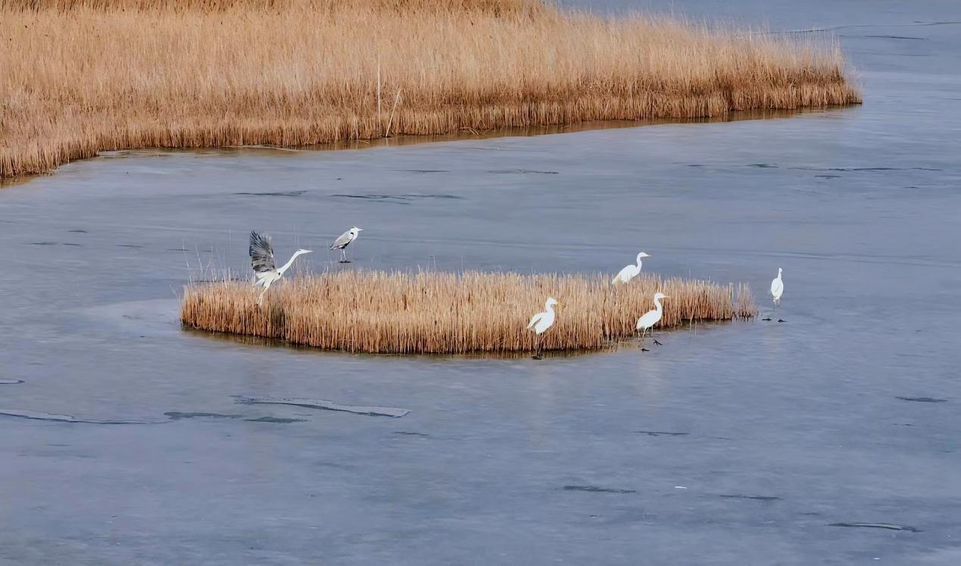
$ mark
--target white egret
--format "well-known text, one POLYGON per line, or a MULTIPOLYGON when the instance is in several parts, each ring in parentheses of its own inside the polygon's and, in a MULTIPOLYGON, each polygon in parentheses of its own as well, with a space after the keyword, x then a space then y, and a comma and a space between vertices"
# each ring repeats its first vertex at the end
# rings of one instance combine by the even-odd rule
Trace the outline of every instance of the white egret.
POLYGON ((642 351, 647 351, 643 346, 643 341, 646 331, 650 329, 652 338, 655 344, 661 345, 654 336, 653 326, 661 320, 663 314, 661 300, 669 297, 659 292, 654 294, 655 309, 648 312, 642 316, 637 320, 636 329, 642 331, 641 337, 642 341, 642 351))
POLYGON ((541 341, 540 336, 552 326, 555 320, 555 313, 552 306, 559 304, 557 300, 550 296, 545 303, 545 311, 535 314, 531 319, 527 327, 528 331, 532 329, 538 337, 537 344, 537 349, 534 358, 541 359, 541 341))
POLYGON ((782 268, 778 267, 778 276, 774 279, 772 281, 770 289, 775 307, 779 306, 780 299, 783 293, 784 287, 782 279, 782 268))
POLYGON ((642 266, 642 258, 651 257, 646 252, 639 252, 636 258, 636 265, 631 264, 624 267, 612 280, 612 284, 625 284, 635 277, 640 274, 642 266))
POLYGON ((340 249, 342 252, 342 258, 340 263, 350 263, 347 259, 345 250, 348 245, 358 238, 359 232, 363 230, 355 226, 339 236, 330 247, 331 250, 336 249, 340 249))
POLYGON ((249 254, 256 279, 253 286, 263 286, 263 290, 258 298, 258 305, 262 304, 263 297, 271 285, 282 277, 285 272, 289 269, 297 257, 303 254, 311 253, 313 250, 299 249, 293 254, 289 261, 278 269, 275 265, 275 261, 271 243, 268 235, 252 231, 250 235, 249 254))

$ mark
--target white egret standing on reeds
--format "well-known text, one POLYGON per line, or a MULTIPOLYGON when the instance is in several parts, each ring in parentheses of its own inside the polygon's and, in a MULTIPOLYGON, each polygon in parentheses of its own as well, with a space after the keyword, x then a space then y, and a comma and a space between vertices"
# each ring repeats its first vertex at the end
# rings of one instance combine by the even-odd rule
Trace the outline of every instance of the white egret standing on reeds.
POLYGON ((772 280, 770 289, 775 307, 775 309, 779 306, 780 300, 784 290, 784 285, 782 279, 782 268, 778 267, 778 276, 772 280))
POLYGON ((545 303, 545 311, 535 314, 531 319, 527 327, 528 330, 533 330, 537 336, 537 347, 534 359, 541 359, 541 335, 552 326, 555 320, 555 313, 552 306, 559 304, 557 300, 550 296, 545 303))
POLYGON ((655 309, 648 312, 642 316, 637 320, 636 329, 642 331, 641 337, 642 343, 642 351, 647 351, 643 346, 643 341, 646 331, 650 329, 654 344, 659 345, 663 345, 654 338, 653 326, 661 320, 663 314, 661 300, 669 297, 657 291, 654 296, 655 309))
POLYGON ((346 247, 355 240, 357 239, 359 232, 363 230, 355 226, 338 237, 330 247, 331 250, 336 249, 340 249, 342 253, 342 258, 339 263, 351 263, 347 260, 346 253, 346 247))
POLYGON ((258 305, 262 304, 264 295, 272 284, 281 278, 285 272, 289 269, 297 257, 303 254, 311 253, 312 250, 300 249, 293 254, 289 261, 278 269, 275 265, 274 255, 269 235, 252 231, 250 235, 249 254, 256 279, 253 286, 263 286, 263 290, 258 297, 258 305))
POLYGON ((640 252, 636 257, 636 265, 633 264, 625 266, 612 280, 612 284, 625 284, 635 277, 640 274, 642 267, 642 258, 650 257, 646 252, 640 252))

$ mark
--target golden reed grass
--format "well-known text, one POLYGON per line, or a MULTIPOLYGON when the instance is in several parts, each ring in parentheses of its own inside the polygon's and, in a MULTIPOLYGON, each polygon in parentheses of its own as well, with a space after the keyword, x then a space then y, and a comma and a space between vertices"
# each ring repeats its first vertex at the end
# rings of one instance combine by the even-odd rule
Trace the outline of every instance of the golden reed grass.
POLYGON ((218 147, 260 144, 300 146, 337 141, 372 139, 395 134, 432 135, 602 120, 685 119, 723 116, 737 110, 819 107, 860 102, 860 92, 844 78, 844 61, 836 46, 800 39, 716 29, 671 19, 634 16, 614 19, 564 10, 537 0, 0 0, 0 178, 48 171, 67 161, 94 156, 98 151, 150 147, 218 147))
POLYGON ((667 279, 642 274, 627 285, 612 287, 607 276, 551 275, 524 275, 505 273, 399 273, 344 271, 333 274, 296 278, 269 290, 262 307, 257 304, 259 288, 236 282, 194 284, 186 288, 181 313, 183 326, 204 330, 279 339, 292 343, 327 349, 373 353, 426 353, 515 352, 535 350, 537 338, 526 327, 532 315, 543 310, 548 295, 558 299, 556 324, 542 336, 544 350, 602 349, 635 333, 636 319, 653 308, 653 294, 659 290, 668 295, 659 329, 697 321, 716 321, 755 316, 757 309, 746 285, 723 285, 701 280, 667 279))

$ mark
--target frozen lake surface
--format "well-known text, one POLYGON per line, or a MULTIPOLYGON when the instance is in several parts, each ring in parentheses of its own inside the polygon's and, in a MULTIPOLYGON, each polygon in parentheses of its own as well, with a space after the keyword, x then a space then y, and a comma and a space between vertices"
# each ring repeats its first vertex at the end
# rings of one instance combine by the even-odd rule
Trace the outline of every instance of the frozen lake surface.
MULTIPOLYGON (((0 191, 0 246, 3 250, 0 387, 0 564, 592 563, 631 564, 960 564, 961 560, 961 385, 958 331, 961 289, 961 8, 955 3, 800 3, 747 1, 639 2, 634 6, 771 26, 775 30, 831 29, 853 60, 866 95, 863 106, 768 120, 652 126, 343 151, 305 152, 271 151, 132 152, 80 162, 0 191), (705 326, 663 334, 661 348, 530 359, 361 356, 272 346, 180 330, 176 299, 197 268, 247 270, 246 237, 251 228, 269 231, 280 257, 303 245, 318 250, 303 264, 313 270, 342 269, 324 246, 352 224, 365 228, 347 268, 615 272, 645 249, 645 271, 751 283, 766 315, 768 282, 784 267, 783 323, 757 321, 705 326)), ((598 1, 598 8, 622 9, 628 1, 598 1)))

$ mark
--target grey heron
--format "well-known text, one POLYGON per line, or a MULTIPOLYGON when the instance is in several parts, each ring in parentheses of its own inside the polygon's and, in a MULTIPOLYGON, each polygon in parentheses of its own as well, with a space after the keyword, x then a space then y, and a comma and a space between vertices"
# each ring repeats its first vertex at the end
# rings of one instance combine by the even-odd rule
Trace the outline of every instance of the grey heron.
POLYGON ((336 249, 340 249, 342 253, 342 258, 340 263, 349 263, 346 256, 346 247, 355 240, 357 239, 359 232, 363 230, 355 226, 338 237, 330 247, 331 250, 336 249))
POLYGON ((253 286, 263 286, 263 290, 258 297, 258 305, 262 304, 263 297, 272 284, 281 278, 286 271, 290 268, 298 256, 312 252, 312 250, 300 249, 295 252, 286 264, 277 269, 269 235, 251 231, 249 245, 249 254, 256 279, 253 286))

